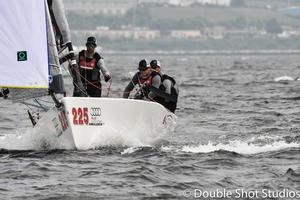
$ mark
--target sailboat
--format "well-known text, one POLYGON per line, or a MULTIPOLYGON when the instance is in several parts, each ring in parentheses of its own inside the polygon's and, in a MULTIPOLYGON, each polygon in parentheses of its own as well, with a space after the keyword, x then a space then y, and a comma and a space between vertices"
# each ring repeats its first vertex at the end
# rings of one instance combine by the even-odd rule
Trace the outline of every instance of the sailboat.
POLYGON ((65 15, 62 0, 10 0, 8 1, 0 1, 0 56, 1 60, 0 67, 0 88, 9 88, 11 92, 9 99, 29 105, 28 99, 34 99, 41 106, 37 98, 43 96, 51 94, 54 106, 46 109, 42 117, 34 118, 29 111, 29 116, 33 123, 34 132, 38 133, 43 131, 59 140, 64 142, 67 148, 76 149, 87 149, 95 147, 96 138, 107 137, 117 132, 125 135, 130 132, 142 133, 147 132, 149 136, 165 130, 172 130, 175 125, 176 116, 161 105, 155 102, 118 98, 65 97, 65 90, 61 67, 62 60, 67 60, 71 68, 74 87, 79 90, 84 89, 80 80, 72 44, 70 38, 70 33, 68 24, 65 15), (63 51, 67 51, 63 58, 60 56, 63 51), (59 32, 60 37, 56 37, 59 32))

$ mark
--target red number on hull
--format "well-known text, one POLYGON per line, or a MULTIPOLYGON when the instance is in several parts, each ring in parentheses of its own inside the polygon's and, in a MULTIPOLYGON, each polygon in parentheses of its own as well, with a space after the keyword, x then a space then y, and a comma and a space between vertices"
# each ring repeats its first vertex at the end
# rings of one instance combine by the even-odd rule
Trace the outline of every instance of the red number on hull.
POLYGON ((89 122, 88 109, 87 107, 82 107, 84 108, 72 108, 73 122, 74 125, 88 125, 89 122))

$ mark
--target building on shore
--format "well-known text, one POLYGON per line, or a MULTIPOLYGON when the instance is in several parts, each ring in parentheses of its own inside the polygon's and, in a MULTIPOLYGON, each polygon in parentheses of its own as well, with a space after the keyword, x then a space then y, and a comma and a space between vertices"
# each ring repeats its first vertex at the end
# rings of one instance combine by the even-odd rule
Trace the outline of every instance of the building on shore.
POLYGON ((72 34, 74 34, 78 36, 80 35, 86 37, 90 36, 88 35, 93 35, 100 38, 107 38, 111 40, 124 39, 143 40, 151 40, 158 39, 162 36, 159 30, 136 29, 120 30, 112 30, 100 28, 99 28, 95 30, 80 30, 72 31, 72 34))
POLYGON ((98 14, 109 15, 124 15, 132 8, 136 7, 136 1, 128 0, 100 0, 102 1, 96 0, 76 0, 78 1, 64 0, 65 8, 67 12, 77 12, 81 14, 82 15, 98 14))

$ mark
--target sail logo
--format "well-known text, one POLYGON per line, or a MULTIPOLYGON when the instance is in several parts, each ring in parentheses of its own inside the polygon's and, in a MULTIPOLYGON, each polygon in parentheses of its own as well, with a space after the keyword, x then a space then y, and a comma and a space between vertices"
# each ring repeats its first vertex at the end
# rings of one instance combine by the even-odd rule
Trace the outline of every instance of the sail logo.
POLYGON ((27 51, 18 51, 17 54, 17 61, 27 61, 27 51))
POLYGON ((90 115, 95 117, 96 116, 101 116, 101 108, 93 107, 91 108, 90 109, 90 115))
POLYGON ((102 120, 101 121, 101 116, 102 112, 100 107, 91 107, 90 110, 90 116, 91 116, 90 120, 89 125, 96 126, 102 126, 104 124, 102 120))

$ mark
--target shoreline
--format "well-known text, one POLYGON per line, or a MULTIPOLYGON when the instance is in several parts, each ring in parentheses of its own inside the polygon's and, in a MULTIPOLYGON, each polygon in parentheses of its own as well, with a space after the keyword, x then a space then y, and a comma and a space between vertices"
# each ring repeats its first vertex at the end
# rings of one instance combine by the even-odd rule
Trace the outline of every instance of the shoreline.
MULTIPOLYGON (((101 49, 100 52, 104 52, 104 54, 111 55, 146 55, 150 54, 159 55, 229 55, 227 56, 234 55, 279 55, 277 54, 283 55, 287 55, 300 54, 300 49, 298 50, 219 50, 208 50, 192 51, 194 50, 186 51, 178 51, 158 50, 153 50, 131 51, 127 51, 109 50, 101 49)), ((78 47, 81 48, 85 48, 83 47, 78 47)))

